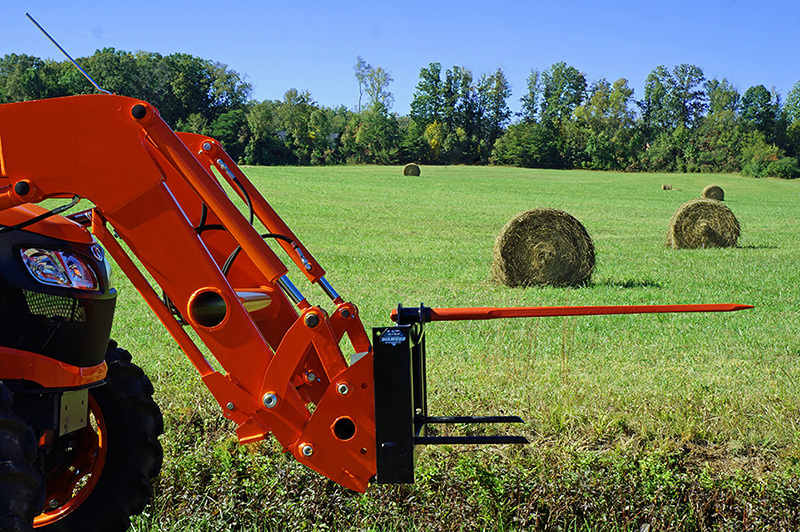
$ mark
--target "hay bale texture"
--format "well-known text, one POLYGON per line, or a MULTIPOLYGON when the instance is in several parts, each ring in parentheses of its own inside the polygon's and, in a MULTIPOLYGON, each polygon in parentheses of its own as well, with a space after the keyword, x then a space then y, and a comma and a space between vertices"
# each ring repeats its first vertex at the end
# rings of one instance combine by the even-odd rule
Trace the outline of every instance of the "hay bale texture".
POLYGON ((740 224, 729 208, 717 200, 705 198, 698 198, 685 203, 676 211, 671 220, 667 240, 667 245, 673 248, 690 249, 720 247, 736 247, 740 233, 740 224))
POLYGON ((403 173, 404 176, 420 176, 421 173, 420 168, 417 164, 413 163, 409 163, 404 166, 403 173))
POLYGON ((708 185, 702 190, 701 197, 720 201, 724 201, 724 192, 722 188, 716 185, 708 185))
POLYGON ((576 219, 565 212, 550 208, 538 208, 518 214, 503 227, 495 243, 491 271, 491 279, 508 286, 552 286, 556 287, 583 286, 588 285, 595 263, 594 246, 586 228, 576 219))

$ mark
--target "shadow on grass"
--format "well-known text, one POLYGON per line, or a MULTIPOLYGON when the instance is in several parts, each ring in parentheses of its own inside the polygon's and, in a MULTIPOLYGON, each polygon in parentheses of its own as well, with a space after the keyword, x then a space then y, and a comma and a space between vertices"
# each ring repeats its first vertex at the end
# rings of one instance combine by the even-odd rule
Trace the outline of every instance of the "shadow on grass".
POLYGON ((770 249, 778 249, 778 246, 772 245, 765 245, 761 244, 763 245, 751 245, 737 246, 741 249, 751 249, 755 250, 770 249))
POLYGON ((593 282, 591 286, 604 286, 618 288, 660 288, 664 285, 655 281, 644 279, 637 280, 633 279, 631 280, 616 281, 614 280, 605 280, 597 283, 593 282))

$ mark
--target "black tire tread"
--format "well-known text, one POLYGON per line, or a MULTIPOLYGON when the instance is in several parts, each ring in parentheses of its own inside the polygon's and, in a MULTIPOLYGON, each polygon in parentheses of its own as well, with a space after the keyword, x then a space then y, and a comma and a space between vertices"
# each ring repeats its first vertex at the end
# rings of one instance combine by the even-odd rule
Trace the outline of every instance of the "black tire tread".
POLYGON ((32 520, 41 510, 45 494, 43 477, 35 466, 38 453, 38 446, 34 432, 28 424, 11 411, 12 395, 0 380, 0 532, 27 532, 32 530, 32 520))

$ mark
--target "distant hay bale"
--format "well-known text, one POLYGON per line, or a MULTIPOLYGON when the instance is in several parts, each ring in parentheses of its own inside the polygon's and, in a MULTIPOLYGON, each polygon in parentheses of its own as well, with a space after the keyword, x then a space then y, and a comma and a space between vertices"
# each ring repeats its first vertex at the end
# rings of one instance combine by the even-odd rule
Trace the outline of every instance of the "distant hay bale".
POLYGON ((724 201, 724 192, 722 188, 716 185, 708 185, 702 190, 701 197, 720 201, 724 201))
POLYGON ((717 200, 705 198, 698 198, 685 203, 676 211, 671 220, 667 240, 668 246, 673 248, 690 249, 720 247, 736 247, 740 231, 740 224, 729 208, 717 200))
POLYGON ((563 287, 588 285, 595 263, 594 246, 588 233, 582 224, 568 213, 550 208, 538 208, 518 214, 503 227, 495 243, 491 271, 491 279, 507 286, 546 286, 563 287))
POLYGON ((403 173, 404 176, 420 176, 420 168, 417 164, 413 163, 409 163, 404 166, 403 173))

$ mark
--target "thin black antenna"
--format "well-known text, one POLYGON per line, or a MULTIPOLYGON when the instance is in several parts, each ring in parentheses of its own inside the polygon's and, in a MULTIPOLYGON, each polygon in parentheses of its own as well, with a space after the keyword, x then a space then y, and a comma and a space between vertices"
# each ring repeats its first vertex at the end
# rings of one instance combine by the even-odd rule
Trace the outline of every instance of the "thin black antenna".
POLYGON ((112 93, 100 87, 76 62, 58 43, 30 14, 26 12, 26 16, 68 59, 88 80, 98 91, 107 94, 112 94, 112 93))

